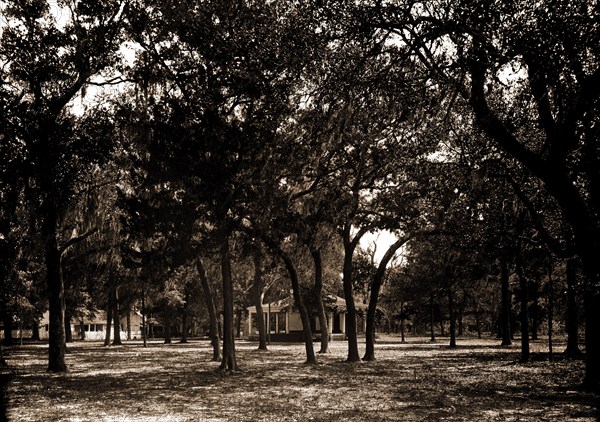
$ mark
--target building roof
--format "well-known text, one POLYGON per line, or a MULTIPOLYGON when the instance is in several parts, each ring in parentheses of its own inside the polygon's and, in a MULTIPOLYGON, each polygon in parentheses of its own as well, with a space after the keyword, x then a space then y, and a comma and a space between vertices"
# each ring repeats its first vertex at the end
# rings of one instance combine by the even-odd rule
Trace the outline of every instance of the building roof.
MULTIPOLYGON (((332 310, 337 313, 346 311, 346 303, 345 299, 336 295, 324 295, 324 305, 327 310, 332 310)), ((294 300, 291 295, 282 299, 268 303, 263 303, 263 310, 270 309, 271 312, 277 312, 290 309, 294 307, 294 300)), ((357 310, 365 310, 369 307, 365 304, 355 301, 355 306, 357 310)), ((248 310, 256 309, 254 305, 247 307, 248 310)))

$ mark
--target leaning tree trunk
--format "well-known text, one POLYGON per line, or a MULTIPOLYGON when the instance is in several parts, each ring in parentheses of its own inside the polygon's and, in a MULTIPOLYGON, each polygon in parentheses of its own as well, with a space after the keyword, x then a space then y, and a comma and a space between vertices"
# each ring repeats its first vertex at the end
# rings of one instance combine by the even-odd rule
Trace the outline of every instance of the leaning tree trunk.
POLYGON ((516 271, 519 279, 520 289, 520 301, 521 307, 520 312, 521 334, 521 357, 520 362, 525 363, 529 362, 530 355, 529 332, 528 299, 528 284, 527 279, 523 273, 523 271, 520 254, 517 254, 516 261, 516 271))
POLYGON ((239 370, 236 360, 234 332, 233 292, 233 283, 231 271, 231 260, 229 248, 229 240, 228 236, 223 236, 221 248, 221 268, 223 292, 223 354, 220 369, 227 371, 235 371, 239 370))
POLYGON ((324 354, 329 352, 329 327, 322 296, 323 282, 323 269, 321 253, 319 249, 313 249, 311 253, 313 260, 315 271, 315 277, 313 293, 317 308, 317 316, 318 316, 321 334, 320 349, 318 353, 324 354))
POLYGON ((508 346, 512 344, 511 337, 511 326, 510 322, 511 310, 511 295, 510 288, 508 264, 506 256, 502 256, 501 259, 501 306, 500 327, 502 338, 501 346, 508 346))
POLYGON ((209 318, 209 335, 213 351, 212 361, 221 361, 219 334, 219 323, 213 297, 204 265, 201 259, 197 257, 196 261, 196 265, 204 295, 206 305, 209 318))
POLYGON ((262 278, 261 261, 260 252, 257 247, 254 253, 253 259, 254 267, 254 278, 252 288, 252 297, 256 312, 256 323, 258 331, 259 341, 258 350, 267 350, 267 340, 263 309, 262 296, 263 281, 262 278))
POLYGON ((275 249, 283 260, 291 280, 292 287, 295 304, 300 314, 303 329, 303 333, 305 340, 305 346, 307 359, 306 360, 306 364, 317 364, 316 358, 313 345, 312 332, 310 325, 310 320, 309 315, 301 295, 299 281, 296 269, 289 255, 279 248, 275 249))
POLYGON ((454 297, 452 287, 448 287, 448 301, 449 321, 450 339, 449 348, 456 348, 456 321, 454 309, 454 297))
POLYGON ((579 327, 578 316, 579 315, 576 296, 576 258, 568 258, 566 264, 567 299, 566 314, 567 347, 564 354, 572 358, 578 358, 582 356, 582 353, 579 347, 579 336, 578 331, 579 327))

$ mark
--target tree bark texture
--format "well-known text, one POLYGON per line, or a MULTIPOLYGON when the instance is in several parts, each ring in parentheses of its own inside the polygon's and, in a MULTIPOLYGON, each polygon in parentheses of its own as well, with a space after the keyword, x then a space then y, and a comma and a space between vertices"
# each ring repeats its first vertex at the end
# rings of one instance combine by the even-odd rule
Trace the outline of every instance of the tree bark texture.
POLYGON ((305 342, 306 356, 306 364, 316 364, 317 362, 313 342, 313 335, 310 324, 310 320, 308 312, 301 295, 299 281, 297 271, 292 260, 286 252, 278 248, 277 251, 284 263, 290 277, 295 304, 300 314, 305 342))
POLYGON ((203 292, 209 318, 209 335, 212 347, 213 347, 213 352, 212 361, 221 361, 219 334, 219 323, 213 297, 204 265, 201 258, 196 258, 196 265, 201 285, 203 292))
POLYGON ((44 203, 42 207, 42 236, 44 240, 44 251, 46 271, 47 292, 49 308, 49 351, 48 372, 66 372, 68 368, 65 361, 66 347, 66 341, 64 327, 64 311, 65 307, 64 296, 64 289, 60 266, 60 255, 58 250, 56 229, 58 217, 56 205, 51 197, 52 187, 51 175, 47 175, 41 186, 45 194, 44 203))
POLYGON ((386 269, 389 263, 393 258, 397 250, 409 240, 404 238, 391 244, 380 261, 372 281, 370 291, 369 303, 367 311, 366 326, 366 351, 363 360, 368 361, 375 360, 375 346, 376 313, 379 295, 385 277, 386 269))
POLYGON ((222 359, 220 369, 227 371, 235 371, 239 370, 236 360, 234 333, 233 291, 233 283, 231 271, 231 260, 229 248, 229 239, 227 235, 222 240, 221 248, 220 252, 221 256, 221 269, 223 293, 223 342, 222 359))
POLYGON ((325 353, 329 353, 329 328, 322 295, 323 285, 323 266, 321 253, 319 249, 312 249, 311 254, 314 265, 315 277, 313 293, 317 308, 317 312, 320 328, 321 336, 319 353, 323 354, 325 353))
POLYGON ((350 229, 348 226, 344 232, 343 236, 344 248, 343 275, 343 289, 346 306, 346 333, 348 345, 348 351, 347 362, 356 362, 360 361, 357 336, 357 314, 354 300, 352 275, 353 269, 353 254, 357 244, 356 241, 351 240, 350 229))

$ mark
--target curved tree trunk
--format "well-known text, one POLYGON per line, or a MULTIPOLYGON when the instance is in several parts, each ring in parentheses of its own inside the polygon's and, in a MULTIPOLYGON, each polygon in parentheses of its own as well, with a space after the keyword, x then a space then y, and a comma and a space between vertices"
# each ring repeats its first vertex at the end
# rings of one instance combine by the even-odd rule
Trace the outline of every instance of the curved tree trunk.
POLYGON ((379 294, 382 286, 387 266, 392 259, 397 250, 406 243, 410 239, 402 238, 390 246, 382 258, 372 281, 366 320, 366 351, 363 360, 368 361, 375 360, 374 346, 375 344, 375 322, 376 312, 379 294))
POLYGON ((223 344, 222 359, 220 369, 227 371, 235 371, 239 370, 236 360, 234 333, 233 291, 233 283, 231 271, 231 260, 229 248, 229 239, 227 235, 222 239, 221 252, 221 268, 223 292, 223 344))
POLYGON ((319 249, 315 249, 311 251, 315 270, 315 279, 313 292, 317 307, 317 313, 319 321, 321 335, 320 348, 319 353, 323 354, 325 353, 329 353, 329 327, 323 301, 322 293, 323 285, 323 269, 321 253, 319 249))
POLYGON ((290 276, 295 304, 299 311, 303 328, 303 333, 305 341, 306 357, 306 364, 317 364, 313 343, 312 332, 310 325, 310 320, 308 312, 305 306, 301 295, 299 281, 296 269, 289 255, 279 248, 275 249, 283 261, 290 276))
POLYGON ((254 278, 252 288, 252 296, 256 312, 256 323, 259 335, 259 341, 258 350, 267 350, 267 339, 266 330, 262 305, 262 289, 263 287, 260 252, 257 246, 255 250, 253 258, 254 268, 254 278))
POLYGON ((209 317, 209 335, 213 351, 212 361, 221 361, 219 334, 219 323, 212 293, 210 287, 205 268, 201 259, 202 258, 196 258, 196 265, 204 295, 206 305, 209 317))

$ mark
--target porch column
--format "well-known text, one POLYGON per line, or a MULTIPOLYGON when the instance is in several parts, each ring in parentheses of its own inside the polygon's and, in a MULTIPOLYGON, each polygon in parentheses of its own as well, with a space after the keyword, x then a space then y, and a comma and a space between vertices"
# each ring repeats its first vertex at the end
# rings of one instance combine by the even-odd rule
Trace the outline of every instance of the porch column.
POLYGON ((345 311, 342 315, 341 312, 338 317, 340 318, 340 325, 341 333, 345 334, 345 325, 347 313, 345 311))

